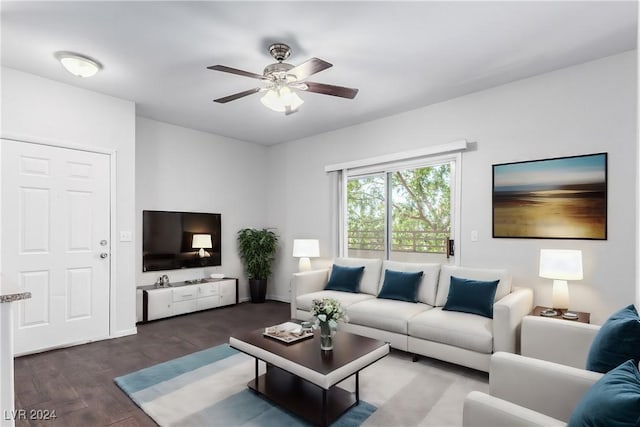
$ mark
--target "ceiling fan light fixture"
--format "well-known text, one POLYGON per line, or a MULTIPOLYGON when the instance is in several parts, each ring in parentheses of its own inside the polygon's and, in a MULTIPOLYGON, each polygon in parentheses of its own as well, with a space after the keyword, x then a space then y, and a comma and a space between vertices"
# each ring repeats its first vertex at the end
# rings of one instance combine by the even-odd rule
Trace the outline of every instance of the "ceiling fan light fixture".
POLYGON ((287 87, 283 87, 280 91, 280 97, 285 107, 289 106, 291 110, 297 110, 304 102, 297 94, 296 92, 287 87))
POLYGON ((306 82, 307 78, 333 66, 330 62, 314 57, 296 66, 283 62, 291 53, 289 46, 282 43, 273 43, 269 49, 270 53, 278 62, 267 65, 263 70, 262 75, 222 65, 213 65, 206 68, 208 69, 256 79, 266 83, 264 87, 257 87, 213 100, 215 102, 224 104, 259 92, 266 92, 261 98, 262 104, 268 108, 277 112, 283 112, 288 115, 296 111, 304 102, 297 94, 295 90, 300 90, 349 99, 353 99, 358 94, 358 89, 314 82, 306 82))
POLYGON ((289 110, 294 111, 298 109, 304 102, 296 93, 287 87, 285 86, 278 89, 269 89, 261 99, 262 104, 273 111, 280 112, 285 112, 289 107, 289 110))
POLYGON ((86 56, 70 52, 61 51, 55 53, 55 57, 59 60, 62 65, 67 71, 75 76, 83 78, 90 77, 96 74, 102 67, 100 63, 86 56))

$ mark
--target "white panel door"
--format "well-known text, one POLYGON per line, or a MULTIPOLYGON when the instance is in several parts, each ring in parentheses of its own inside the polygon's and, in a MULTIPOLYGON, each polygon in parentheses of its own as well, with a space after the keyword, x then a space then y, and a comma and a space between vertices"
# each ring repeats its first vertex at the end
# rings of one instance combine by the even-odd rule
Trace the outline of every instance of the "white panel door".
POLYGON ((20 354, 108 337, 109 332, 110 236, 110 168, 108 155, 21 142, 2 140, 2 185, 2 253, 3 279, 20 285, 23 290, 32 292, 32 298, 17 306, 15 312, 15 353, 20 354))

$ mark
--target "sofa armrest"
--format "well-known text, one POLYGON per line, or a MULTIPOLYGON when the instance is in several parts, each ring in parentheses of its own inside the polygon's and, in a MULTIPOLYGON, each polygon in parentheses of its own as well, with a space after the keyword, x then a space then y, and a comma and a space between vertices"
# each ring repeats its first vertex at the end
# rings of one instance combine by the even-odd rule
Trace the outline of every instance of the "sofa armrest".
POLYGON ((522 355, 538 359, 545 360, 582 369, 586 367, 586 361, 590 346, 600 327, 596 325, 585 324, 567 320, 545 318, 540 316, 527 316, 523 319, 521 336, 522 342, 522 355))
POLYGON ((566 423, 532 410, 492 396, 478 391, 473 391, 467 395, 464 402, 463 411, 463 427, 537 427, 541 426, 554 427, 566 426, 566 423))
POLYGON ((567 422, 573 410, 586 391, 597 381, 601 378, 602 374, 575 368, 555 363, 502 352, 492 355, 490 365, 490 395, 497 397, 544 414, 562 421, 567 422))
POLYGON ((494 352, 503 351, 514 353, 519 351, 519 342, 521 321, 527 314, 531 312, 533 305, 533 291, 529 288, 514 288, 511 293, 498 301, 494 305, 493 330, 494 348, 494 352))
POLYGON ((291 299, 290 303, 291 313, 291 318, 295 320, 297 309, 296 303, 297 296, 323 290, 327 283, 329 269, 324 269, 322 270, 317 270, 295 273, 293 275, 291 282, 291 299))

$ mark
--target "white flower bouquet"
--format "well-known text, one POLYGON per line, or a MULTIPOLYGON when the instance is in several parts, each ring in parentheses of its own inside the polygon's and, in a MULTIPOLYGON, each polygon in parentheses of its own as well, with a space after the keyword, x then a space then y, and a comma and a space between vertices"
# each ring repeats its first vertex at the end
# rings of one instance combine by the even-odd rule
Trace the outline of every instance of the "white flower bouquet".
POLYGON ((321 300, 317 299, 312 301, 311 312, 315 319, 315 329, 322 325, 322 323, 326 323, 331 330, 336 330, 338 321, 348 321, 346 314, 340 303, 336 300, 331 298, 325 298, 321 300))

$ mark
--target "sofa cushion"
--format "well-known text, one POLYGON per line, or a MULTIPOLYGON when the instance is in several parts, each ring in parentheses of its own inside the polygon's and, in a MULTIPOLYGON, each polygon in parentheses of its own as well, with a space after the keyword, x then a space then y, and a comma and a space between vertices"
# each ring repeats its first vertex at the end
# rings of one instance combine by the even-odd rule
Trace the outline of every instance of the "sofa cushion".
POLYGON ((347 307, 346 311, 349 318, 349 323, 365 326, 406 335, 408 331, 407 322, 416 315, 423 312, 431 309, 432 307, 425 304, 383 299, 370 299, 356 303, 347 307))
POLYGON ((423 275, 423 271, 415 272, 400 272, 386 269, 384 272, 384 280, 383 285, 378 295, 378 298, 396 300, 417 303, 417 290, 423 275))
POLYGON ((495 293, 499 280, 489 281, 484 281, 464 279, 453 276, 451 276, 451 280, 448 297, 443 309, 446 311, 455 311, 475 314, 490 318, 493 318, 493 308, 495 293))
POLYGON ((632 359, 637 363, 640 361, 640 318, 637 311, 633 305, 629 305, 610 316, 601 327, 591 345, 587 358, 586 369, 597 372, 605 373, 609 371, 627 360, 632 359))
POLYGON ((296 304, 298 309, 306 311, 310 311, 311 309, 312 301, 315 299, 332 298, 337 300, 345 309, 354 303, 370 299, 375 299, 375 297, 371 295, 360 293, 355 293, 327 290, 320 291, 301 295, 296 298, 296 304))
POLYGON ((364 270, 365 266, 355 267, 350 267, 337 265, 333 265, 331 272, 330 277, 325 287, 325 290, 330 290, 348 292, 357 293, 359 290, 360 283, 364 270))
MULTIPOLYGON (((383 261, 382 266, 383 273, 386 269, 401 272, 417 272, 422 271, 423 275, 418 288, 417 298, 419 302, 434 306, 436 299, 436 292, 440 270, 440 264, 436 263, 415 263, 392 261, 383 261)), ((380 288, 381 290, 384 280, 384 275, 380 279, 380 288)))
POLYGON ((359 292, 365 293, 371 295, 377 295, 378 291, 378 286, 380 277, 382 260, 378 259, 350 258, 336 258, 333 264, 342 266, 353 267, 363 266, 365 267, 360 284, 359 292))
POLYGON ((511 292, 511 276, 506 270, 500 269, 487 269, 471 268, 447 265, 442 265, 440 273, 435 305, 440 307, 445 305, 448 296, 450 284, 450 277, 453 275, 460 278, 485 281, 499 280, 495 296, 494 301, 500 300, 511 292))
POLYGON ((450 345, 490 355, 493 351, 492 319, 473 314, 449 311, 443 311, 441 307, 437 307, 412 317, 409 321, 408 330, 409 335, 414 337, 450 345))
POLYGON ((568 427, 597 426, 620 427, 635 427, 640 425, 640 374, 633 360, 628 360, 607 373, 594 384, 583 396, 576 406, 568 422, 568 427))

